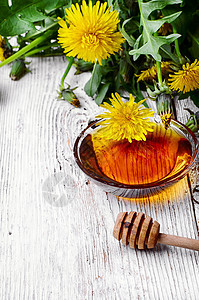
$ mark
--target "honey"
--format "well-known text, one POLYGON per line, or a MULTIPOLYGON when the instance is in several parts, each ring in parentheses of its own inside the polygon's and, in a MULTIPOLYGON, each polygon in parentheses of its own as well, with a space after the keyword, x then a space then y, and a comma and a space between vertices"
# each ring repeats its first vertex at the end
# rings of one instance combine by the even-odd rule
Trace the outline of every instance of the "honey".
POLYGON ((157 123, 153 132, 147 134, 146 141, 138 141, 134 140, 131 144, 128 140, 114 141, 100 139, 96 133, 97 129, 95 129, 93 133, 85 137, 81 144, 79 153, 82 165, 90 173, 95 174, 99 177, 104 178, 108 178, 119 183, 132 185, 147 184, 159 181, 175 175, 184 170, 191 160, 192 150, 191 144, 181 132, 176 129, 170 128, 166 129, 161 124, 157 123))

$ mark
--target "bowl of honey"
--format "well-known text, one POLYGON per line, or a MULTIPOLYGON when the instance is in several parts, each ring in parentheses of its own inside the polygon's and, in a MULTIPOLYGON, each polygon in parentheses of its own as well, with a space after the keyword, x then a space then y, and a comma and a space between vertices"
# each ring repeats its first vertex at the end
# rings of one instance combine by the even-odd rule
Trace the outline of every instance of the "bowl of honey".
POLYGON ((76 162, 82 171, 92 180, 103 188, 106 192, 110 192, 115 195, 126 198, 139 198, 155 194, 180 180, 189 172, 193 165, 197 155, 198 147, 198 143, 194 134, 183 124, 175 120, 171 120, 170 127, 166 129, 161 122, 154 122, 154 128, 153 132, 147 132, 146 141, 140 141, 134 140, 130 143, 127 139, 116 141, 99 138, 97 132, 100 127, 98 119, 83 130, 76 140, 74 147, 74 154, 76 162))

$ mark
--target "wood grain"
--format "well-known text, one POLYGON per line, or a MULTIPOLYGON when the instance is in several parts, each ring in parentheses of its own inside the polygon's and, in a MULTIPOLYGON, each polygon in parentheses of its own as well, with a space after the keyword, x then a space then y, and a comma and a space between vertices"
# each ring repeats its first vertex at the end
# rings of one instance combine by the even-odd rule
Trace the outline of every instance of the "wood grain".
POLYGON ((90 77, 90 73, 74 76, 74 68, 70 71, 67 81, 73 87, 78 86, 76 93, 80 100, 82 107, 78 109, 65 102, 57 101, 57 91, 61 77, 67 64, 63 58, 31 59, 31 72, 18 82, 13 82, 8 78, 9 66, 2 67, 0 75, 0 101, 1 155, 0 166, 1 174, 0 189, 1 193, 0 204, 0 299, 16 300, 27 299, 57 300, 70 299, 198 299, 199 276, 198 253, 192 251, 165 246, 159 246, 158 250, 138 251, 123 246, 113 238, 112 231, 116 217, 120 211, 141 211, 159 221, 162 232, 193 238, 197 238, 197 231, 191 198, 186 177, 181 183, 181 195, 174 190, 172 194, 168 191, 164 193, 164 202, 155 204, 146 199, 142 201, 128 201, 103 192, 98 186, 88 180, 75 163, 72 149, 76 137, 99 110, 96 104, 84 93, 83 86, 90 77))
MULTIPOLYGON (((196 162, 195 166, 192 169, 188 176, 188 179, 191 192, 191 197, 194 213, 195 220, 197 224, 198 233, 199 235, 199 192, 197 192, 197 188, 199 185, 199 157, 197 154, 196 162)), ((185 124, 190 116, 190 115, 186 110, 186 108, 188 108, 194 112, 198 111, 198 109, 190 99, 189 97, 188 99, 177 101, 175 102, 177 115, 178 120, 185 124)), ((196 136, 199 142, 199 137, 197 132, 196 136)))

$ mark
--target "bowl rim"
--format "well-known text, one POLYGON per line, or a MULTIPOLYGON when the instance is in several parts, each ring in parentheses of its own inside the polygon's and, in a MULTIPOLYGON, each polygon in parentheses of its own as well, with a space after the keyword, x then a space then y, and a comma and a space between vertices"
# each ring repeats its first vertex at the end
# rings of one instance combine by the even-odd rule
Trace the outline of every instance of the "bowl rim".
POLYGON ((194 144, 195 146, 195 150, 191 157, 191 161, 188 165, 184 167, 184 169, 169 177, 157 180, 149 183, 139 184, 126 184, 115 181, 107 176, 107 180, 102 178, 96 174, 90 172, 86 169, 84 167, 79 157, 78 150, 79 143, 82 137, 88 129, 95 125, 97 123, 102 119, 98 119, 93 121, 84 129, 82 131, 76 139, 74 145, 73 150, 73 154, 75 158, 75 160, 80 169, 88 176, 92 179, 105 185, 106 185, 117 188, 130 189, 137 190, 151 188, 149 189, 165 186, 165 184, 171 184, 183 178, 190 170, 195 162, 197 156, 199 143, 197 139, 193 132, 185 125, 179 121, 174 119, 171 120, 172 125, 178 129, 179 131, 180 129, 175 125, 177 124, 181 126, 190 134, 193 139, 194 144))

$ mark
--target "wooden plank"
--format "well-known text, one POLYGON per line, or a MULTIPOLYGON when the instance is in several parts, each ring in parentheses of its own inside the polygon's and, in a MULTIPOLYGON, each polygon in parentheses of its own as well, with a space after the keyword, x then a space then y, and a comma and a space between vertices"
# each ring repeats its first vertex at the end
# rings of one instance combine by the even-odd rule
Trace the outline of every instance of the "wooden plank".
MULTIPOLYGON (((188 179, 190 184, 192 203, 196 222, 198 231, 199 234, 199 191, 197 187, 199 186, 199 157, 197 154, 196 162, 195 166, 194 166, 189 174, 189 179, 188 179)), ((187 121, 190 115, 186 110, 185 108, 188 108, 194 112, 198 111, 199 110, 190 99, 188 99, 175 101, 177 116, 178 120, 185 124, 186 124, 187 121)), ((198 138, 198 134, 196 134, 197 139, 198 138)))
POLYGON ((79 86, 76 91, 82 105, 80 109, 74 108, 70 104, 56 100, 58 86, 66 65, 64 58, 43 58, 41 59, 31 59, 32 74, 28 74, 18 82, 11 82, 8 77, 9 67, 2 67, 0 77, 1 157, 0 166, 1 174, 0 189, 1 193, 0 242, 1 255, 0 264, 0 299, 40 299, 44 300, 71 299, 197 299, 198 295, 199 278, 198 253, 193 251, 163 246, 155 250, 143 251, 133 250, 120 244, 112 235, 115 220, 120 211, 141 211, 151 216, 161 224, 160 232, 196 238, 197 232, 186 177, 180 184, 181 193, 176 189, 164 192, 164 197, 157 196, 153 204, 149 199, 128 201, 106 193, 93 183, 89 181, 75 163, 72 149, 76 137, 99 110, 96 104, 83 91, 84 84, 90 77, 89 73, 73 77, 75 69, 72 69, 67 80, 71 87, 79 86))

